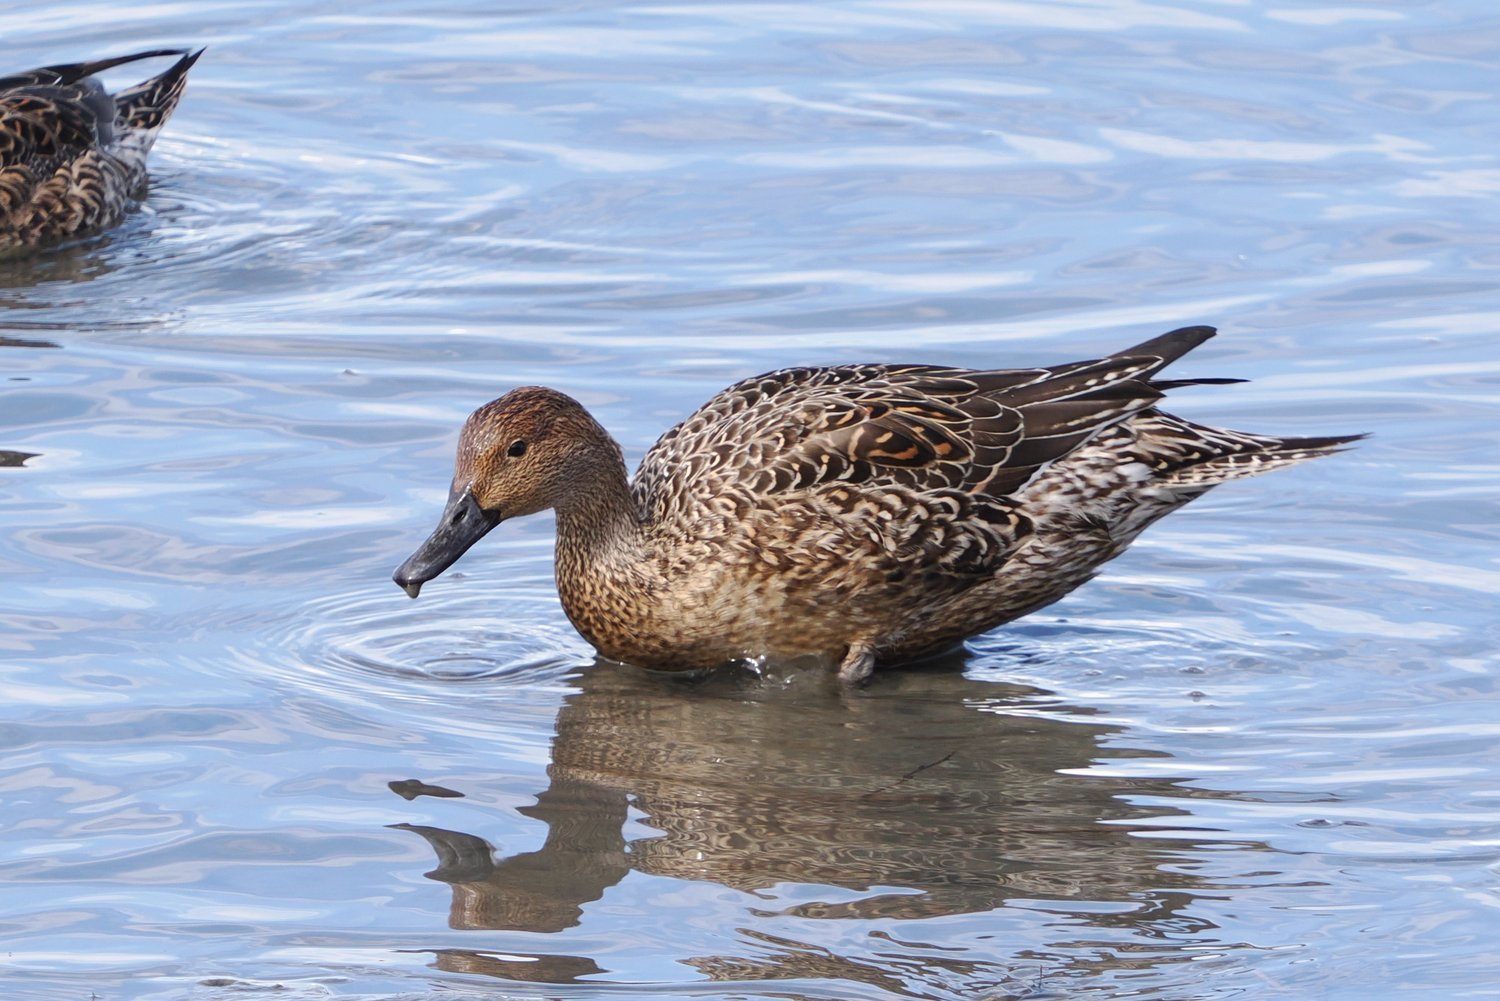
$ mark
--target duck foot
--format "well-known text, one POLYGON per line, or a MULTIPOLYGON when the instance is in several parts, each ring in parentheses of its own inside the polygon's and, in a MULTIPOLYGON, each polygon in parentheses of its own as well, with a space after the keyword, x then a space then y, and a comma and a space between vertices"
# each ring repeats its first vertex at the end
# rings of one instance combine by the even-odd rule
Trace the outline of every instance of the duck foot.
POLYGON ((861 687, 868 683, 873 673, 875 665, 875 655, 872 649, 861 644, 851 644, 838 669, 838 679, 843 685, 851 687, 861 687))

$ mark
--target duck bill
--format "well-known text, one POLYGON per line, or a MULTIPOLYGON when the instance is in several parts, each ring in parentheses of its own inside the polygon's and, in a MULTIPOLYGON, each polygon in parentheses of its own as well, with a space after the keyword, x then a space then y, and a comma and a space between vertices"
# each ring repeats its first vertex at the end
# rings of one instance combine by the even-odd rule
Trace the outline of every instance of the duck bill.
POLYGON ((418 597, 422 585, 440 575, 502 520, 500 512, 482 510, 468 489, 455 489, 450 495, 438 526, 429 537, 393 574, 393 580, 413 599, 418 597))

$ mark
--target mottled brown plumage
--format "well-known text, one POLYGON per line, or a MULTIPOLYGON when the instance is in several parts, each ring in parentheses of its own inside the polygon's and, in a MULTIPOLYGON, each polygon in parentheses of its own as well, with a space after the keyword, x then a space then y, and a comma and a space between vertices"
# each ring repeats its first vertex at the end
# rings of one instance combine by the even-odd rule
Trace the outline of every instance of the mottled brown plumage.
POLYGON ((780 370, 732 385, 658 440, 629 483, 620 449, 576 401, 551 389, 520 388, 477 410, 463 427, 450 500, 438 530, 394 575, 412 596, 500 520, 551 508, 558 512, 557 581, 565 610, 581 633, 607 657, 664 670, 700 669, 738 658, 816 656, 837 660, 845 682, 863 681, 877 662, 925 656, 1059 599, 1119 553, 1150 523, 1217 484, 1329 453, 1358 437, 1274 438, 1199 426, 1164 413, 1154 406, 1171 387, 1238 380, 1154 380, 1157 371, 1213 335, 1212 327, 1180 329, 1103 359, 1045 368, 981 371, 913 365, 860 365, 780 370))
POLYGON ((99 61, 45 67, 0 78, 0 256, 7 256, 117 224, 146 179, 146 159, 159 131, 176 106, 186 81, 186 74, 201 53, 175 49, 150 51, 99 61), (93 74, 136 60, 169 55, 181 56, 168 70, 111 97, 93 74))

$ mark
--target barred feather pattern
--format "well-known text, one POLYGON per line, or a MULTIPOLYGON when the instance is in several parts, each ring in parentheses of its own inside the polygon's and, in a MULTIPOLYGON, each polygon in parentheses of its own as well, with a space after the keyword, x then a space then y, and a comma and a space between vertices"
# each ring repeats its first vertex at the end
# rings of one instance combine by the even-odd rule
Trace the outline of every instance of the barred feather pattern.
POLYGON ((106 60, 48 67, 0 77, 0 256, 9 256, 118 224, 146 179, 146 158, 160 130, 180 100, 188 72, 202 51, 154 50, 106 60), (181 57, 167 70, 111 97, 93 74, 136 60, 173 55, 181 57))
POLYGON ((519 389, 475 412, 461 438, 454 496, 468 489, 483 509, 505 517, 554 506, 558 519, 557 580, 564 607, 582 634, 608 657, 660 669, 698 669, 741 657, 815 655, 839 662, 844 681, 860 682, 878 661, 923 657, 1055 601, 1088 579, 1151 523, 1217 484, 1327 454, 1358 437, 1278 438, 1205 427, 1163 413, 1157 405, 1168 388, 1238 380, 1154 380, 1159 370, 1214 334, 1212 328, 1189 326, 1108 357, 1053 367, 986 371, 915 365, 867 365, 783 369, 732 385, 658 440, 628 485, 618 447, 574 400, 548 389, 519 389), (520 440, 533 443, 521 460, 500 456, 520 440))

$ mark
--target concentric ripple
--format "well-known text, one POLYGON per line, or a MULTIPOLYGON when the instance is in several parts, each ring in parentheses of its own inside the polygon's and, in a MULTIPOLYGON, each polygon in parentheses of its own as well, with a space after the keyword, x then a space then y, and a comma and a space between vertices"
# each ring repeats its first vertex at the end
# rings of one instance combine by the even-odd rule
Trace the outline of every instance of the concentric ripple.
POLYGON ((451 698, 453 686, 536 685, 592 659, 592 651, 573 631, 557 607, 555 596, 545 588, 507 587, 500 595, 492 588, 472 586, 416 602, 405 599, 386 582, 373 582, 285 609, 273 627, 257 629, 254 642, 234 652, 242 665, 260 675, 358 702, 378 691, 380 701, 441 702, 451 698))

